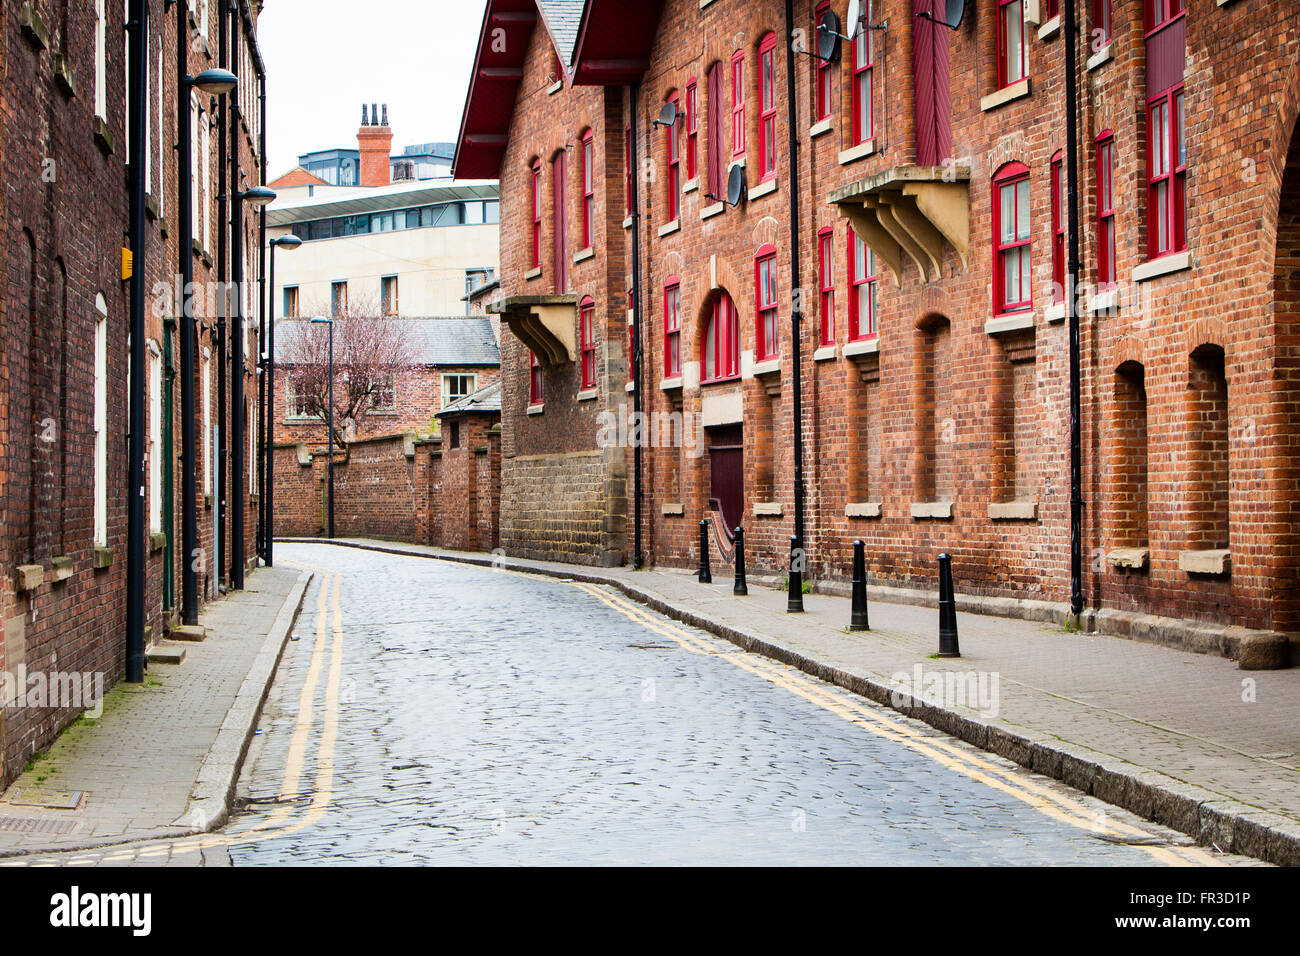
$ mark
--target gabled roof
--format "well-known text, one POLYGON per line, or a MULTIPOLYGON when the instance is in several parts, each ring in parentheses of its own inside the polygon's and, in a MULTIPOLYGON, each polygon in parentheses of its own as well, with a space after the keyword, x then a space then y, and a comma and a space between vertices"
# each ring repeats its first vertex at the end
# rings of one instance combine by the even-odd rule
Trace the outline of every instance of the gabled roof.
MULTIPOLYGON (((401 323, 409 328, 411 366, 462 367, 497 367, 500 363, 500 356, 491 320, 485 316, 426 317, 402 318, 401 323)), ((306 327, 311 319, 304 317, 300 319, 288 319, 279 327, 292 336, 294 327, 306 327)))
POLYGON ((267 184, 272 188, 311 185, 329 185, 326 181, 314 175, 299 165, 267 184))
POLYGON ((558 56, 567 73, 572 60, 580 23, 587 0, 537 0, 537 4, 542 13, 544 23, 547 28, 558 56))
POLYGON ((467 396, 456 400, 434 416, 439 418, 450 415, 468 413, 494 413, 499 414, 501 410, 501 384, 499 380, 481 388, 467 396))
POLYGON ((648 68, 650 53, 653 47, 664 5, 664 0, 588 0, 585 5, 572 58, 571 76, 574 85, 627 85, 638 81, 648 68))

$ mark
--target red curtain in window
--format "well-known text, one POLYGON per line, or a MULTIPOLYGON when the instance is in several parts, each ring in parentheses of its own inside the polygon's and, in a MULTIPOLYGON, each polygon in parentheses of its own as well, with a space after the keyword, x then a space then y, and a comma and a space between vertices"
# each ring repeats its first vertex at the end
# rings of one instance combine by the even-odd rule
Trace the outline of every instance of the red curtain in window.
MULTIPOLYGON (((936 166, 951 155, 951 101, 948 29, 922 17, 913 17, 913 67, 915 89, 914 106, 917 146, 917 161, 919 165, 936 166)), ((946 18, 946 3, 942 0, 914 0, 914 14, 926 13, 938 19, 946 18)))
POLYGON ((556 293, 564 293, 568 287, 567 218, 567 153, 562 150, 556 154, 552 164, 554 249, 553 264, 556 293))
POLYGON ((720 63, 714 63, 709 70, 706 81, 709 107, 706 152, 706 160, 708 183, 708 191, 717 201, 723 197, 722 157, 722 138, 725 110, 723 98, 722 68, 720 63))

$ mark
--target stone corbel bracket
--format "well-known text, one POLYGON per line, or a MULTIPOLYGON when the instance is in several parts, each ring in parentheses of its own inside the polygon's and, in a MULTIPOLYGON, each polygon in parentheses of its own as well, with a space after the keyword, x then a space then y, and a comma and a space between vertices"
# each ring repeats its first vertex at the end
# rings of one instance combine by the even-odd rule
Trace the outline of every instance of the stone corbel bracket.
POLYGON ((552 366, 573 362, 576 354, 577 295, 530 295, 509 297, 488 305, 488 311, 499 314, 512 333, 532 351, 543 365, 552 366))

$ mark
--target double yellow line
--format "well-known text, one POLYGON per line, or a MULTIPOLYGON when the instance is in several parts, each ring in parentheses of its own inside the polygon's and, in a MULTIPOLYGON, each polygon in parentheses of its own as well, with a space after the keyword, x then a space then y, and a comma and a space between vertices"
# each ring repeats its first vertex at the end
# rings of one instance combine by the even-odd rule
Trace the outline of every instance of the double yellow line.
POLYGON ((908 748, 953 771, 1021 801, 1055 820, 1118 842, 1133 842, 1157 861, 1171 866, 1220 865, 1218 860, 1199 847, 1143 845, 1135 841, 1152 840, 1152 834, 1091 809, 1079 801, 1027 777, 1024 771, 1004 766, 942 738, 926 735, 911 726, 863 703, 859 699, 800 672, 758 655, 741 652, 721 652, 704 640, 621 596, 589 583, 573 582, 574 586, 651 631, 671 639, 690 653, 715 655, 726 662, 751 673, 875 735, 908 748))

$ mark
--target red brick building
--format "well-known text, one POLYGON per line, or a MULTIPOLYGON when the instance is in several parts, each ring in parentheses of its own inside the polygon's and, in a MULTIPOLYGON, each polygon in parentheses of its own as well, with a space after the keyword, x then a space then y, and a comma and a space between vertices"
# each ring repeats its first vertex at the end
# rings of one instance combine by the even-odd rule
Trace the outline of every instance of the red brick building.
MULTIPOLYGON (((1063 290, 1068 255, 1064 38, 1055 0, 979 0, 951 30, 937 0, 873 0, 856 30, 844 23, 848 2, 795 0, 790 25, 783 2, 490 0, 463 122, 454 174, 501 178, 502 427, 502 545, 508 552, 616 564, 632 558, 635 469, 632 449, 599 440, 602 415, 632 408, 629 355, 634 317, 642 322, 642 408, 703 427, 705 453, 673 439, 644 448, 642 546, 646 561, 690 565, 701 517, 728 533, 743 520, 752 567, 784 568, 795 506, 792 309, 799 298, 806 544, 813 578, 844 578, 854 538, 864 539, 874 581, 932 590, 937 553, 950 551, 963 593, 1016 600, 1027 613, 1055 613, 1070 596, 1070 362, 1063 290), (812 55, 826 11, 852 39, 830 63, 812 55), (748 188, 738 206, 724 201, 734 168, 748 188), (787 34, 795 45, 793 103, 787 93, 787 34), (791 180, 791 121, 799 175, 791 180), (655 123, 669 102, 678 118, 655 123)), ((1108 630, 1138 630, 1143 614, 1285 631, 1300 628, 1296 346, 1299 148, 1293 141, 1300 100, 1296 29, 1280 1, 1098 0, 1077 3, 1083 598, 1108 630)))
MULTIPOLYGON (((34 0, 6 5, 0 23, 4 81, 0 86, 0 158, 7 172, 0 198, 0 243, 7 266, 0 281, 0 309, 6 331, 0 351, 0 556, 1 672, 12 679, 21 674, 102 674, 105 687, 122 677, 126 658, 128 357, 130 303, 124 249, 129 228, 128 149, 132 136, 144 139, 145 256, 131 265, 145 277, 145 567, 144 622, 151 640, 160 639, 178 619, 182 568, 180 470, 181 418, 178 328, 179 220, 177 18, 175 6, 151 0, 145 66, 147 100, 143 130, 127 129, 127 37, 123 3, 63 4, 34 0)), ((192 249, 197 323, 196 388, 199 601, 208 600, 230 576, 232 508, 238 498, 245 508, 244 559, 253 562, 257 502, 248 494, 255 478, 257 262, 257 216, 245 208, 242 304, 245 366, 233 366, 231 330, 215 283, 232 278, 230 231, 221 229, 222 131, 248 185, 260 182, 256 4, 192 0, 184 10, 189 74, 224 65, 239 76, 235 91, 216 97, 194 93, 193 137, 194 216, 192 249), (233 472, 232 425, 237 414, 246 425, 243 473, 233 472), (232 376, 246 380, 243 409, 230 403, 232 376), (224 468, 229 506, 221 515, 216 476, 224 468), (225 441, 215 434, 222 395, 227 399, 225 441), (214 534, 219 522, 225 536, 219 562, 214 534)), ((0 706, 0 788, 81 709, 63 702, 55 706, 0 706)))

